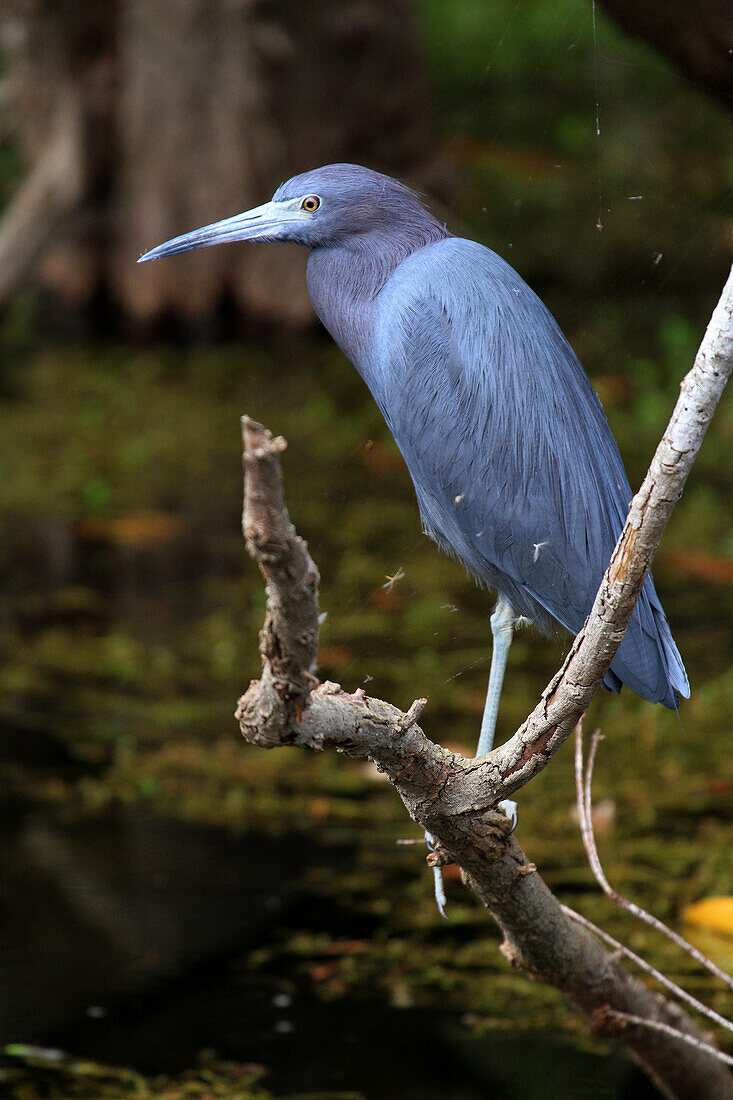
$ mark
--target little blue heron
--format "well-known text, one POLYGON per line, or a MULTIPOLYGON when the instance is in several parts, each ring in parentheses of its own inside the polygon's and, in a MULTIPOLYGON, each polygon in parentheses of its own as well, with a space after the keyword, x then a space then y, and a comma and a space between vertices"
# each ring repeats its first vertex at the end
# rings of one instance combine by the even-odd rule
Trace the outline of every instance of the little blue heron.
MULTIPOLYGON (((576 635, 587 616, 624 522, 632 494, 617 447, 599 401, 574 352, 547 308, 514 270, 494 252, 475 242, 454 236, 428 212, 410 189, 392 178, 355 165, 335 164, 310 171, 286 181, 265 205, 170 240, 140 257, 142 262, 217 243, 239 241, 291 241, 310 247, 307 274, 308 290, 319 318, 368 385, 403 455, 413 481, 425 531, 484 584, 498 591, 491 622, 494 646, 477 756, 491 750, 505 668, 515 625, 521 616, 549 634, 557 624, 576 635)), ((676 709, 679 696, 689 697, 688 679, 652 581, 648 576, 623 640, 602 683, 616 693, 624 683, 645 699, 676 709)), ((504 811, 516 821, 514 803, 503 803, 504 811)))

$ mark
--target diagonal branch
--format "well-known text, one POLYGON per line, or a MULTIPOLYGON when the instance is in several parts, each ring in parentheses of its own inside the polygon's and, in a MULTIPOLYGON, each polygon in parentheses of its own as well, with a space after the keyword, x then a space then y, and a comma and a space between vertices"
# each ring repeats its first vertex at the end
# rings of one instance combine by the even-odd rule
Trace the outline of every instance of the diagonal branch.
POLYGON ((509 794, 539 772, 572 731, 593 698, 620 644, 672 510, 678 500, 733 367, 733 268, 710 321, 692 369, 683 380, 679 399, 641 487, 633 499, 626 524, 615 549, 586 624, 576 638, 562 668, 543 693, 540 702, 514 736, 494 753, 509 794))
POLYGON ((586 625, 576 639, 563 666, 526 722, 506 744, 477 760, 468 760, 428 740, 418 724, 422 701, 416 702, 406 715, 382 700, 367 697, 361 688, 351 695, 332 682, 313 687, 317 647, 317 572, 306 547, 293 530, 284 502, 279 460, 285 444, 248 418, 243 421, 246 479, 244 526, 248 547, 267 580, 268 612, 259 640, 264 672, 239 701, 237 716, 245 739, 268 748, 289 743, 313 749, 329 748, 374 760, 395 785, 410 815, 439 841, 439 857, 459 862, 467 882, 496 919, 505 934, 504 952, 513 964, 562 991, 588 1014, 596 1033, 621 1039, 668 1095, 676 1098, 733 1097, 733 1078, 707 1049, 706 1040, 681 1009, 658 996, 624 971, 593 935, 566 914, 512 837, 505 837, 505 818, 491 810, 496 802, 517 790, 542 769, 571 732, 596 691, 620 643, 654 553, 733 366, 733 276, 732 272, 643 486, 639 491, 586 625))
POLYGON ((655 1030, 674 1038, 679 1039, 697 1049, 714 1055, 718 1060, 727 1065, 733 1067, 733 1057, 721 1052, 709 1043, 693 1035, 686 1035, 670 1025, 659 1021, 655 1021, 625 1013, 621 1013, 610 1010, 606 1013, 609 1021, 618 1021, 622 1027, 628 1025, 655 1030))
POLYGON ((733 1031, 733 1023, 699 1000, 637 954, 587 918, 563 903, 561 907, 566 915, 593 933, 616 952, 643 970, 663 986, 677 999, 683 1000, 695 1011, 707 1017, 725 1030, 733 1031))

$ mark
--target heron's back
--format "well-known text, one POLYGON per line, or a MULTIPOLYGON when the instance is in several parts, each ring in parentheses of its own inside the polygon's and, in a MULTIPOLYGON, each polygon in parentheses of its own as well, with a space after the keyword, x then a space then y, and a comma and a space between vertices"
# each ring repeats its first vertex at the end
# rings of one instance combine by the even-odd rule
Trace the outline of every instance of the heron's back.
MULTIPOLYGON (((544 305, 511 267, 493 252, 473 242, 450 237, 414 253, 399 265, 377 297, 373 341, 360 367, 389 424, 413 478, 426 531, 482 581, 502 592, 517 610, 547 632, 557 623, 575 633, 583 625, 620 533, 632 495, 619 453, 596 393, 564 336, 544 305)), ((690 694, 686 674, 650 576, 605 684, 616 691, 624 682, 645 698, 676 707, 675 692, 690 694)))

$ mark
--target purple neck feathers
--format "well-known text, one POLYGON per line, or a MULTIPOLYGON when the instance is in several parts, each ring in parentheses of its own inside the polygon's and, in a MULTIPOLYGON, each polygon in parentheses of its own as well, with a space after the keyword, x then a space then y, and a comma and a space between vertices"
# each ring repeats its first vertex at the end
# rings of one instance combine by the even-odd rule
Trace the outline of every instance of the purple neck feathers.
POLYGON ((353 235, 329 246, 316 247, 310 253, 307 272, 308 289, 315 309, 322 323, 360 373, 364 373, 374 320, 377 295, 396 268, 410 255, 426 246, 451 235, 448 230, 413 199, 406 208, 402 217, 390 219, 390 224, 376 225, 365 232, 353 235))

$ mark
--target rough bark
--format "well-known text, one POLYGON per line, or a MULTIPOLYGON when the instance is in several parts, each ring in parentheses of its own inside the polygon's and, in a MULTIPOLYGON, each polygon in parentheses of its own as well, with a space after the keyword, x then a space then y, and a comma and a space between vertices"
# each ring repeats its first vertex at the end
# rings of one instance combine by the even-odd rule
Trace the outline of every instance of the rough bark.
POLYGON ((68 312, 96 314, 101 303, 145 332, 166 318, 202 331, 226 316, 232 329, 272 324, 301 325, 313 318, 303 279, 304 250, 255 246, 212 249, 162 265, 135 266, 140 252, 174 235, 263 202, 288 175, 334 160, 357 160, 425 181, 433 148, 425 86, 420 70, 410 0, 191 0, 10 0, 0 16, 7 74, 5 113, 33 176, 49 144, 60 90, 69 88, 80 108, 81 122, 76 171, 83 184, 74 200, 76 215, 52 235, 39 266, 31 248, 5 287, 5 296, 34 270, 37 283, 68 312))
POLYGON ((684 75, 711 93, 730 111, 733 107, 733 19, 729 0, 672 0, 601 0, 602 7, 623 30, 650 43, 677 66, 684 75))
POLYGON ((620 1038, 668 1096, 679 1099, 733 1097, 733 1076, 712 1056, 663 1031, 619 1021, 617 1012, 673 1027, 705 1040, 684 1012, 631 977, 586 929, 569 919, 512 837, 505 836, 506 819, 493 809, 496 802, 515 792, 545 766, 585 711, 619 645, 661 535, 691 467, 733 365, 733 270, 643 485, 636 497, 587 623, 532 714, 509 741, 478 760, 468 760, 430 741, 417 723, 425 701, 418 700, 406 715, 383 701, 327 683, 312 687, 317 651, 317 571, 289 519, 284 500, 279 458, 285 443, 244 417, 245 477, 243 528, 249 549, 266 579, 269 609, 260 639, 264 673, 238 702, 237 715, 243 735, 250 742, 267 747, 290 744, 317 750, 327 748, 374 760, 394 784, 412 818, 437 838, 439 860, 459 862, 467 881, 504 930, 506 956, 532 976, 558 987, 589 1015, 594 1031, 620 1038))

